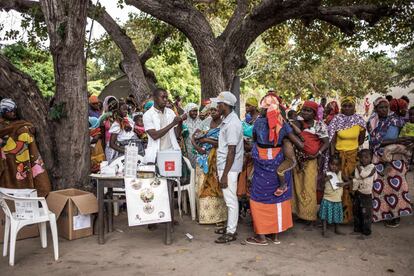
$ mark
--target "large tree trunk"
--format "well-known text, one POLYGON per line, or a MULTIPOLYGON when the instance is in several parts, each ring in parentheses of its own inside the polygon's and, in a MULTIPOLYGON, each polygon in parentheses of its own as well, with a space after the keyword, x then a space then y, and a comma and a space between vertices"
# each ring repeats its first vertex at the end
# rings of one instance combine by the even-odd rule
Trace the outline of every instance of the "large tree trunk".
POLYGON ((215 48, 205 48, 205 51, 196 51, 197 58, 200 75, 201 87, 201 99, 206 99, 216 97, 221 91, 230 90, 231 83, 225 83, 224 76, 224 71, 221 53, 213 49, 215 48))
POLYGON ((9 62, 4 56, 0 55, 0 97, 13 99, 16 103, 22 119, 29 121, 36 127, 36 141, 49 174, 53 174, 53 167, 54 161, 52 132, 50 128, 50 122, 48 119, 48 111, 47 104, 36 85, 36 83, 26 74, 20 71, 9 62), (27 108, 29 106, 32 108, 27 108))
POLYGON ((238 61, 238 55, 233 52, 225 51, 226 49, 220 41, 215 41, 214 44, 210 44, 209 47, 202 45, 202 47, 198 47, 198 45, 194 47, 197 57, 201 83, 201 99, 206 99, 216 97, 221 91, 230 91, 234 78, 239 68, 241 67, 238 61))
POLYGON ((90 149, 88 125, 88 105, 86 83, 86 68, 84 50, 85 31, 88 5, 89 0, 41 0, 41 6, 47 27, 50 40, 50 49, 53 57, 55 74, 56 90, 53 109, 57 110, 63 106, 63 111, 57 119, 56 115, 53 124, 55 135, 55 152, 56 156, 54 177, 56 186, 60 189, 70 187, 83 187, 87 182, 90 169, 90 149))

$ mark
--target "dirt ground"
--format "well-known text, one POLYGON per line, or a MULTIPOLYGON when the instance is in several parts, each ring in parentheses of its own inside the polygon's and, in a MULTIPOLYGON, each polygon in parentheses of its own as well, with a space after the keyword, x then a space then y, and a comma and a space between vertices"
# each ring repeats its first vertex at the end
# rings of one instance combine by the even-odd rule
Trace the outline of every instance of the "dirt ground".
MULTIPOLYGON (((53 259, 53 251, 50 236, 47 250, 41 248, 39 237, 17 242, 15 266, 9 267, 7 257, 0 258, 0 275, 173 275, 223 275, 227 276, 240 275, 317 275, 414 275, 414 216, 402 218, 400 227, 395 229, 387 228, 381 223, 373 224, 373 233, 370 239, 361 241, 351 234, 352 226, 344 226, 340 229, 348 235, 339 236, 330 231, 330 238, 322 238, 320 228, 315 227, 313 231, 304 231, 304 224, 296 223, 293 228, 282 234, 280 245, 257 246, 245 245, 240 243, 251 234, 251 223, 247 220, 239 222, 239 241, 226 245, 218 245, 213 242, 216 237, 213 226, 199 225, 185 216, 179 225, 175 227, 174 242, 170 247, 163 244, 164 227, 160 225, 157 230, 151 232, 145 227, 128 227, 126 215, 122 214, 115 218, 115 231, 106 235, 106 243, 102 245, 97 244, 97 236, 71 241, 59 239, 60 258, 56 263, 53 259), (185 233, 189 233, 195 237, 192 242, 186 240, 185 233)), ((410 176, 411 191, 413 191, 413 177, 410 176)))

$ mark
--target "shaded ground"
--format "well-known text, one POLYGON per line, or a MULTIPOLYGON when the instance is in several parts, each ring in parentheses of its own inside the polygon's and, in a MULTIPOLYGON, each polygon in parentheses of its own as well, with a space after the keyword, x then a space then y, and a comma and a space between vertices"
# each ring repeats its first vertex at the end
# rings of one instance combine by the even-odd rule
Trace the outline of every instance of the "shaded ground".
MULTIPOLYGON (((380 223, 374 224, 372 239, 362 241, 351 235, 338 236, 330 232, 331 238, 322 238, 319 227, 309 231, 305 231, 302 224, 296 222, 295 227, 282 235, 280 245, 259 246, 241 245, 241 241, 251 234, 249 222, 241 222, 239 228, 239 241, 228 245, 217 245, 212 242, 216 236, 213 232, 214 227, 198 225, 187 217, 175 229, 173 246, 165 246, 162 241, 164 232, 161 226, 151 233, 146 227, 127 227, 127 219, 124 214, 115 219, 115 227, 119 230, 106 235, 106 245, 98 245, 96 236, 73 241, 69 241, 59 238, 60 258, 57 262, 53 262, 53 251, 49 234, 49 245, 47 249, 42 249, 38 238, 17 241, 16 260, 14 267, 8 267, 8 258, 0 258, 0 275, 171 275, 335 275, 414 275, 414 216, 403 218, 400 227, 394 229, 386 228, 380 223), (184 237, 188 231, 195 237, 191 243, 184 237)), ((352 231, 351 226, 343 226, 342 231, 348 233, 352 231)), ((413 178, 409 178, 412 189, 413 178)))

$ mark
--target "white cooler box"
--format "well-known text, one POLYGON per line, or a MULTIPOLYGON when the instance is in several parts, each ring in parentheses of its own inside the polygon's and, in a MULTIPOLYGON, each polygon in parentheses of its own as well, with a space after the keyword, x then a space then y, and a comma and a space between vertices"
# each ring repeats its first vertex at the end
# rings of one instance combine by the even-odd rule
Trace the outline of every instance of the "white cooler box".
POLYGON ((157 164, 159 171, 160 175, 166 177, 181 177, 182 175, 182 155, 181 151, 178 151, 171 150, 167 151, 159 151, 157 154, 157 164))

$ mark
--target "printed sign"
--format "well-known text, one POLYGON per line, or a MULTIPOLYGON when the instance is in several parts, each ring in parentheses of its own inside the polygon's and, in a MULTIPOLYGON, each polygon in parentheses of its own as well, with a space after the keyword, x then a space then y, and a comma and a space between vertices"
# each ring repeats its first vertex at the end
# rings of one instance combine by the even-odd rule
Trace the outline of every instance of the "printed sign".
POLYGON ((73 216, 73 230, 78 230, 87 228, 91 227, 91 214, 85 215, 79 214, 81 215, 73 216))
POLYGON ((131 178, 125 177, 125 185, 127 208, 129 226, 133 226, 167 222, 171 221, 171 217, 169 201, 167 179, 151 178, 131 178))
POLYGON ((175 162, 173 161, 165 161, 165 171, 175 171, 175 162))

